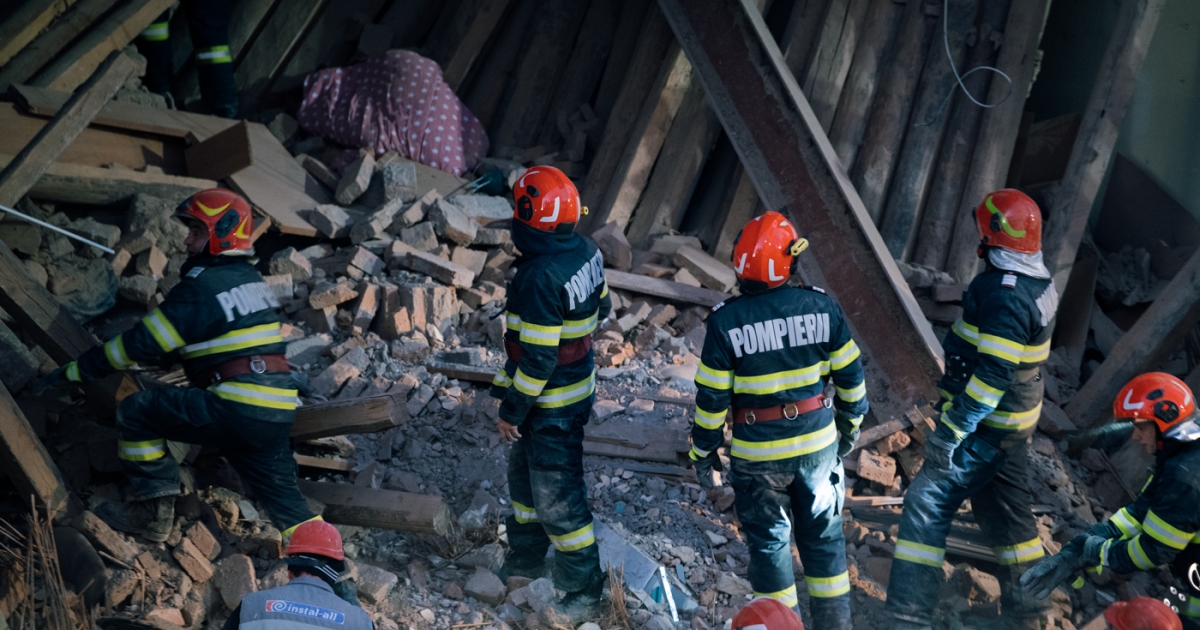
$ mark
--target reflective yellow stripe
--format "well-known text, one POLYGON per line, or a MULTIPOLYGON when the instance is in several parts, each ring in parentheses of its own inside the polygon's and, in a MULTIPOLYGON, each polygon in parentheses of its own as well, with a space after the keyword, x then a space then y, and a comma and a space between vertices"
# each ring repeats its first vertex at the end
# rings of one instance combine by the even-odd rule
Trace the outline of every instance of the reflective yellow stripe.
POLYGON ((1041 558, 1045 555, 1040 539, 1037 538, 1015 545, 998 547, 992 548, 1000 565, 1005 565, 1018 564, 1024 562, 1029 562, 1041 558))
POLYGON ((1010 362, 1016 364, 1020 363, 1024 349, 1024 345, 998 336, 987 334, 979 334, 978 349, 979 353, 993 356, 1010 362))
POLYGON ((175 328, 160 309, 155 309, 141 321, 157 342, 164 352, 168 353, 184 346, 184 341, 175 328))
POLYGON ((863 420, 863 415, 855 416, 847 419, 851 425, 852 428, 859 428, 863 420))
POLYGON ((1157 515, 1151 509, 1143 521, 1143 532, 1167 546, 1179 550, 1185 549, 1194 533, 1185 532, 1173 526, 1157 515))
POLYGON ((298 405, 297 390, 276 388, 249 383, 235 382, 221 382, 207 389, 212 392, 220 398, 249 405, 284 410, 294 410, 298 405))
POLYGON ((1040 401, 1035 408, 1029 411, 1013 412, 996 410, 984 418, 983 424, 1002 430, 1017 431, 1023 430, 1036 425, 1040 417, 1042 404, 1040 401))
POLYGON ((577 551, 595 543, 595 541, 592 523, 588 523, 586 526, 562 536, 549 535, 556 552, 566 552, 577 551))
POLYGON ((794 585, 782 590, 774 592, 765 592, 753 591, 753 598, 765 597, 777 600, 790 608, 794 607, 798 605, 798 598, 796 586, 794 585))
POLYGON ((165 439, 152 439, 154 440, 132 442, 128 441, 118 441, 118 458, 127 461, 152 461, 164 457, 166 454, 165 439))
POLYGON ((732 442, 730 456, 752 461, 770 461, 790 458, 816 452, 836 442, 838 435, 835 425, 831 422, 821 429, 810 433, 787 439, 772 441, 752 442, 735 438, 732 442))
POLYGON ((150 25, 140 33, 140 36, 147 41, 164 41, 168 39, 169 35, 169 22, 157 22, 150 25))
POLYGON ((561 330, 561 338, 566 339, 574 339, 583 337, 589 335, 597 328, 598 312, 585 319, 581 320, 564 320, 561 330))
POLYGON ((196 62, 199 64, 210 64, 231 63, 232 59, 228 45, 214 46, 206 49, 202 48, 196 50, 196 62))
POLYGON ((547 383, 547 380, 534 379, 525 374, 519 367, 512 382, 521 393, 531 396, 538 396, 547 383))
POLYGON ((706 412, 698 406, 695 409, 695 423, 702 428, 711 430, 720 428, 724 423, 727 409, 716 412, 706 412))
POLYGON ((608 296, 609 292, 608 286, 606 280, 605 280, 603 284, 603 288, 600 295, 600 299, 602 299, 607 296, 608 296))
POLYGON ((954 432, 954 436, 960 440, 961 440, 967 437, 967 432, 962 430, 962 428, 952 422, 946 414, 942 414, 942 423, 950 428, 950 430, 954 432))
POLYGON ((969 381, 964 391, 968 395, 984 405, 995 408, 1002 397, 1004 392, 1001 390, 986 384, 976 376, 973 375, 969 381))
MULTIPOLYGON (((1109 554, 1113 540, 1109 539, 1102 544, 1100 551, 1100 567, 1109 566, 1109 554)), ((1096 571, 1097 574, 1102 571, 1096 571)))
POLYGON ((192 359, 200 357, 278 343, 282 343, 281 328, 280 323, 271 323, 232 331, 207 341, 184 346, 180 352, 181 356, 185 359, 192 359))
POLYGON ((1116 526, 1121 532, 1123 538, 1131 538, 1142 531, 1142 524, 1132 517, 1127 508, 1122 508, 1110 518, 1110 522, 1116 526))
POLYGON ((941 568, 943 564, 945 549, 900 539, 896 542, 896 548, 893 555, 894 559, 906 561, 941 568))
POLYGON ((953 323, 951 329, 960 337, 972 345, 978 345, 979 341, 979 334, 977 326, 967 324, 960 318, 953 323))
POLYGON ((977 348, 980 353, 996 356, 1014 363, 1032 364, 1041 363, 1048 359, 1050 350, 1050 340, 1034 345, 1025 345, 993 335, 980 334, 977 327, 967 324, 960 318, 952 325, 951 330, 961 338, 977 348))
POLYGON ((281 533, 282 542, 286 544, 297 528, 304 523, 315 521, 323 521, 323 518, 320 514, 288 528, 281 533))
POLYGON ((1051 341, 1049 339, 1041 344, 1024 346, 1022 354, 1022 363, 1040 363, 1046 361, 1049 357, 1051 341))
POLYGON ((730 370, 717 370, 710 367, 701 362, 698 366, 695 381, 697 384, 720 390, 727 390, 733 388, 734 378, 734 371, 730 370))
POLYGON ((64 371, 64 375, 67 380, 71 382, 81 382, 82 380, 79 367, 77 362, 73 361, 67 365, 64 371))
POLYGON ((493 378, 492 384, 503 388, 507 388, 511 384, 511 380, 507 376, 502 368, 493 378))
POLYGON ((1150 560, 1142 547, 1140 543, 1143 534, 1139 534, 1130 540, 1127 547, 1130 556, 1135 566, 1143 570, 1147 570, 1155 566, 1150 560))
POLYGON ((537 345, 550 346, 558 346, 561 334, 562 326, 546 326, 523 322, 520 332, 519 339, 522 343, 529 343, 537 345))
POLYGON ((512 503, 514 511, 514 517, 517 522, 522 524, 535 522, 539 521, 537 513, 535 509, 524 505, 514 500, 512 503))
POLYGON ((585 400, 595 392, 595 374, 594 369, 587 378, 567 386, 542 391, 536 402, 536 406, 543 408, 554 408, 567 406, 585 400))
POLYGON ((688 454, 689 458, 693 461, 698 461, 698 460, 708 456, 711 451, 699 449, 693 444, 688 454))
POLYGON ((865 381, 849 389, 845 389, 835 386, 838 398, 845 402, 855 402, 864 398, 866 393, 865 381))
POLYGON ((520 331, 522 323, 520 317, 512 312, 506 311, 505 315, 506 327, 508 331, 520 331))
POLYGON ((107 342, 104 346, 105 355, 110 365, 117 370, 124 370, 136 364, 127 355, 123 341, 123 333, 107 342))
POLYGON ((850 589, 848 572, 837 576, 825 578, 806 575, 805 580, 810 597, 829 598, 840 596, 849 593, 850 589))
POLYGON ((1200 617, 1200 599, 1189 595, 1186 606, 1182 611, 1185 616, 1192 617, 1200 617))
POLYGON ((848 366, 861 355, 860 350, 852 338, 840 348, 830 353, 829 358, 830 367, 835 371, 844 369, 848 366))
POLYGON ((799 369, 779 372, 757 376, 734 375, 734 392, 740 394, 766 395, 819 383, 821 377, 829 373, 829 362, 821 362, 819 364, 799 369))

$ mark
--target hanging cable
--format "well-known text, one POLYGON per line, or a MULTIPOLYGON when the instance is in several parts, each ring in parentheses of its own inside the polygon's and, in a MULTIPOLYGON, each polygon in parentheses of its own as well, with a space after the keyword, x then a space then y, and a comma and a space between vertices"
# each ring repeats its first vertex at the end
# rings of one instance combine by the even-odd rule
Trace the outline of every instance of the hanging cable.
MULTIPOLYGON (((977 66, 960 75, 953 58, 949 41, 949 0, 943 0, 943 13, 942 17, 943 27, 944 50, 952 72, 956 80, 956 86, 961 89, 968 99, 977 106, 990 109, 1003 103, 1013 94, 1014 86, 1011 77, 1001 70, 992 66, 977 66), (972 95, 963 80, 978 71, 991 71, 1003 77, 1009 84, 1009 91, 995 103, 990 104, 981 102, 972 95)), ((935 113, 924 122, 915 124, 915 127, 929 126, 935 123, 942 114, 954 93, 955 87, 951 88, 935 113)), ((983 41, 976 44, 983 45, 983 41)))

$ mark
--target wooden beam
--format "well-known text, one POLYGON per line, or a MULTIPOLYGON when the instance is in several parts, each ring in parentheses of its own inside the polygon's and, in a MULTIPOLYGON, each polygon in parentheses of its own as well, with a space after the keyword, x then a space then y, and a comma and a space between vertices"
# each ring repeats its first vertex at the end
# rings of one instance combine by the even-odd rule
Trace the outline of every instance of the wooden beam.
POLYGON ((334 524, 350 525, 436 535, 446 535, 452 519, 449 508, 440 497, 361 487, 352 485, 299 480, 299 488, 305 496, 325 505, 323 519, 334 524))
POLYGON ((793 4, 787 23, 780 37, 780 46, 783 51, 785 65, 793 77, 802 77, 806 75, 828 14, 834 0, 796 0, 793 4))
MULTIPOLYGON (((139 193, 167 199, 182 199, 198 191, 219 186, 218 181, 152 173, 55 162, 41 175, 27 193, 30 198, 61 203, 75 203, 93 205, 109 205, 121 202, 139 193)), ((0 168, 12 161, 12 156, 0 155, 0 168)))
MULTIPOLYGON (((73 40, 112 8, 117 0, 78 0, 70 10, 53 22, 47 30, 27 45, 22 47, 0 70, 0 91, 8 90, 8 86, 25 82, 54 58, 73 40)), ((27 6, 36 6, 37 2, 28 2, 27 6)), ((4 37, 0 34, 0 41, 4 41, 4 37)))
POLYGON ((584 17, 585 29, 581 30, 548 109, 538 142, 543 145, 551 145, 560 138, 566 140, 559 131, 558 120, 560 116, 570 116, 579 110, 580 106, 590 102, 605 70, 608 57, 613 50, 613 43, 622 6, 620 0, 592 0, 584 17))
POLYGON ((323 6, 322 0, 285 0, 263 25, 254 41, 244 53, 235 71, 235 79, 240 91, 239 111, 244 117, 253 110, 261 96, 267 91, 273 78, 281 72, 293 49, 307 31, 323 6))
POLYGON ((56 61, 38 75, 33 85, 68 92, 75 91, 111 54, 124 48, 160 14, 174 4, 175 0, 133 0, 119 8, 91 30, 56 61))
POLYGON ((442 37, 433 43, 428 55, 442 67, 444 80, 456 93, 493 32, 500 23, 512 0, 468 0, 459 6, 449 27, 442 37))
POLYGON ((460 94, 465 93, 464 100, 471 111, 476 115, 486 128, 491 128, 506 92, 506 88, 525 40, 523 34, 530 25, 537 11, 537 2, 522 2, 518 1, 501 27, 501 35, 486 55, 477 73, 473 73, 468 86, 460 86, 460 94))
POLYGON ((497 367, 491 366, 474 366, 437 362, 429 362, 425 364, 429 371, 443 374, 450 378, 465 381, 487 385, 491 384, 497 372, 497 367))
POLYGON ((1064 290, 1099 189, 1105 179, 1122 123, 1134 95, 1139 71, 1142 66, 1166 0, 1125 0, 1103 56, 1063 179, 1052 198, 1052 205, 1044 249, 1047 263, 1060 289, 1064 290))
POLYGON ((294 453, 293 455, 295 460, 299 466, 342 472, 347 472, 352 470, 355 466, 354 462, 338 458, 329 458, 319 457, 294 453))
MULTIPOLYGON (((306 76, 322 67, 341 65, 350 59, 356 47, 357 37, 349 38, 348 34, 353 33, 354 15, 358 13, 373 17, 382 7, 384 0, 359 0, 355 2, 332 1, 327 3, 319 16, 312 23, 311 27, 295 45, 295 50, 271 85, 271 92, 282 92, 302 87, 306 76)), ((286 6, 290 9, 293 3, 289 1, 286 6)))
POLYGON ((71 0, 41 1, 43 2, 24 2, 0 24, 0 66, 4 65, 22 49, 36 38, 39 33, 48 26, 54 18, 70 6, 71 0))
POLYGON ((381 432, 404 424, 408 418, 406 406, 400 401, 389 395, 382 395, 355 399, 317 404, 298 408, 291 435, 294 440, 301 441, 340 435, 381 432))
POLYGON ((671 281, 653 278, 612 269, 605 269, 605 275, 609 287, 681 302, 691 303, 710 307, 729 298, 730 294, 671 281))
POLYGON ((863 28, 869 1, 865 0, 834 0, 830 5, 812 60, 805 74, 801 88, 808 99, 821 128, 829 130, 855 53, 858 40, 863 28))
POLYGON ((721 224, 720 230, 710 249, 710 255, 719 260, 732 260, 732 250, 738 235, 744 226, 754 217, 765 211, 753 181, 739 162, 735 174, 736 182, 728 191, 726 200, 723 204, 724 211, 719 213, 721 224))
POLYGON ((72 516, 83 512, 82 504, 66 485, 61 474, 14 399, 4 385, 0 383, 0 465, 24 499, 31 495, 37 498, 37 502, 47 510, 48 515, 52 518, 61 514, 72 516))
POLYGON ((254 161, 251 142, 249 124, 244 120, 223 131, 187 149, 185 156, 189 176, 215 180, 224 179, 253 165, 254 161))
POLYGON ((1109 420, 1112 402, 1121 387, 1137 374, 1157 368, 1178 346, 1184 337, 1200 323, 1200 252, 1196 252, 1166 286, 1149 308, 1117 342, 1098 369, 1084 384, 1064 409, 1079 428, 1089 428, 1109 420))
POLYGON ((627 75, 630 70, 630 62, 639 46, 639 36, 646 22, 647 10, 656 10, 653 3, 627 0, 622 3, 621 15, 610 45, 610 50, 593 103, 593 111, 603 121, 607 121, 622 88, 627 75))
POLYGON ((836 153, 844 165, 854 164, 880 80, 879 71, 885 51, 889 50, 898 25, 902 6, 891 0, 872 0, 866 16, 865 30, 859 39, 843 89, 828 134, 836 153))
POLYGON ((681 457, 690 447, 686 431, 680 428, 631 424, 623 423, 590 423, 585 426, 585 435, 583 445, 585 455, 597 455, 601 456, 668 463, 678 463, 681 457))

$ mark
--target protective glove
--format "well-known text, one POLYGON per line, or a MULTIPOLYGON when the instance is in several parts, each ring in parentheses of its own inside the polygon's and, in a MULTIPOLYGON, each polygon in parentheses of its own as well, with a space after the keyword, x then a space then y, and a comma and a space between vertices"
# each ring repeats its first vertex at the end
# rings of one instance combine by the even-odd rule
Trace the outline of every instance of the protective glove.
POLYGON ((693 450, 689 453, 689 457, 692 461, 696 471, 699 484, 706 490, 712 490, 715 486, 712 473, 714 470, 723 472, 724 468, 716 448, 703 457, 697 457, 694 447, 693 450))
POLYGON ((1084 533, 1078 535, 1062 548, 1059 554, 1047 558, 1021 576, 1020 583, 1024 590, 1032 596, 1041 599, 1048 597, 1057 586, 1065 582, 1078 571, 1087 565, 1087 556, 1098 555, 1099 546, 1104 542, 1103 538, 1084 533))
POLYGON ((78 369, 75 362, 73 362, 58 368, 49 374, 36 381, 30 390, 33 395, 39 397, 51 390, 66 386, 72 382, 68 377, 68 370, 73 369, 74 373, 78 375, 78 369))
POLYGON ((938 428, 928 436, 925 446, 925 462, 924 466, 932 472, 946 472, 951 469, 953 452, 961 442, 948 427, 940 423, 938 428))
POLYGON ((862 420, 862 416, 853 416, 848 413, 838 410, 835 414, 835 423, 840 437, 837 452, 839 457, 844 457, 850 453, 855 447, 860 435, 860 427, 862 420))

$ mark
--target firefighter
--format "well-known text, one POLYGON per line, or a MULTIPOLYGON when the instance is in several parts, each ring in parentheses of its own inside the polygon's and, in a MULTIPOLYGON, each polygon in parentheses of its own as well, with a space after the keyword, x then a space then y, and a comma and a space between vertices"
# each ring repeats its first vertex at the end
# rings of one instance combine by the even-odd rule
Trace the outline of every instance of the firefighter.
MULTIPOLYGON (((229 45, 229 28, 231 16, 230 0, 183 0, 182 8, 186 16, 194 54, 203 106, 206 113, 226 118, 238 118, 238 94, 234 75, 232 54, 229 45)), ((137 40, 138 51, 147 58, 147 70, 142 83, 152 92, 163 96, 171 103, 175 103, 171 94, 172 71, 169 32, 170 11, 166 11, 141 32, 137 40)))
POLYGON ((492 395, 501 399, 497 424, 500 434, 513 447, 509 457, 508 482, 514 513, 506 519, 510 550, 500 571, 502 580, 510 575, 541 576, 548 547, 552 544, 555 551, 554 583, 567 594, 558 609, 576 622, 593 620, 600 603, 603 581, 591 513, 587 504, 582 462, 584 430, 594 400, 595 374, 591 335, 611 310, 601 254, 594 242, 574 232, 581 213, 586 214, 574 185, 560 169, 535 165, 516 181, 512 239, 521 256, 515 263, 516 273, 508 287, 505 344, 508 360, 493 382, 492 395))
POLYGON ((754 599, 739 611, 734 617, 731 624, 731 630, 804 630, 804 626, 798 615, 779 600, 767 597, 759 597, 754 599))
POLYGON ((990 540, 998 560, 1002 615, 1019 627, 1040 628, 1047 608, 1023 592, 1018 582, 1023 572, 1044 555, 1031 509, 1031 499, 1027 484, 1028 441, 1039 419, 1043 393, 1040 366, 1048 357, 1057 304, 1057 291, 1041 258, 1041 211, 1026 194, 1007 189, 988 194, 974 212, 981 239, 979 253, 987 268, 973 279, 963 299, 963 314, 945 338, 946 372, 939 384, 941 419, 926 441, 924 465, 908 489, 891 571, 886 607, 901 628, 929 628, 942 577, 945 544, 952 517, 964 500, 970 498, 975 520, 990 540))
POLYGON ((1134 378, 1120 390, 1113 404, 1113 417, 1132 422, 1134 440, 1156 457, 1153 474, 1135 500, 1107 520, 1076 536, 1055 556, 1048 558, 1023 576, 1021 582, 1035 597, 1044 598, 1078 571, 1086 568, 1098 573, 1104 566, 1122 574, 1169 564, 1173 574, 1186 588, 1188 599, 1183 608, 1184 626, 1190 629, 1200 629, 1200 515, 1200 424, 1192 391, 1179 379, 1166 373, 1146 373, 1134 378))
POLYGON ((1149 597, 1137 597, 1128 602, 1120 601, 1112 603, 1105 611, 1104 616, 1109 628, 1113 630, 1182 630, 1181 620, 1169 606, 1163 602, 1149 597))
POLYGON ((196 193, 180 205, 174 214, 189 227, 185 243, 189 258, 181 269, 181 279, 162 304, 132 328, 53 372, 39 386, 40 391, 68 383, 92 382, 140 363, 157 363, 168 357, 179 357, 192 387, 151 389, 127 396, 117 407, 118 456, 131 485, 132 503, 105 502, 95 509, 97 516, 119 531, 138 534, 154 542, 166 541, 172 529, 175 497, 181 493, 178 463, 167 450, 166 439, 217 447, 269 511, 272 520, 287 538, 291 528, 314 517, 297 486, 297 471, 289 440, 298 400, 296 386, 284 356, 278 300, 252 265, 251 214, 247 200, 226 189, 210 189, 196 193))
POLYGON ((734 245, 733 260, 741 294, 715 306, 707 321, 707 332, 695 380, 698 390, 690 453, 702 486, 714 487, 713 471, 722 467, 718 454, 726 417, 732 406, 733 433, 730 482, 735 492, 735 505, 750 552, 749 578, 756 597, 768 597, 799 610, 788 537, 793 534, 803 563, 813 622, 818 629, 850 628, 849 584, 841 516, 844 493, 843 469, 839 458, 853 449, 861 420, 868 407, 860 353, 841 307, 820 288, 785 286, 795 270, 797 257, 809 244, 783 215, 771 210, 747 223, 734 245), (825 396, 826 376, 830 376, 837 393, 832 398, 825 396))
POLYGON ((374 630, 369 615, 359 606, 355 592, 345 579, 346 563, 341 537, 337 529, 324 521, 314 520, 297 527, 287 546, 284 561, 288 567, 289 584, 275 588, 247 594, 225 623, 223 630, 237 630, 244 624, 250 627, 278 628, 291 630, 305 627, 326 628, 335 627, 347 630, 374 630))

